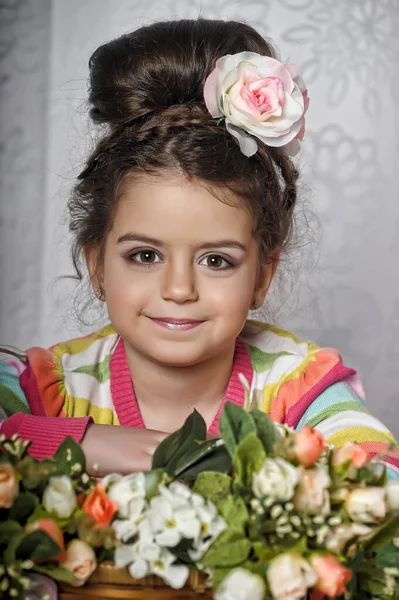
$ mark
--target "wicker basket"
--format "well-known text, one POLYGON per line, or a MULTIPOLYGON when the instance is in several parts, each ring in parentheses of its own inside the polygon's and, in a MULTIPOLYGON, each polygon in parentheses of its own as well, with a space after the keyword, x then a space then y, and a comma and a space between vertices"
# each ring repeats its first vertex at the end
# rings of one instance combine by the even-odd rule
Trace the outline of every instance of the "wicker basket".
POLYGON ((151 576, 138 580, 132 579, 127 568, 118 568, 111 562, 104 562, 99 565, 86 584, 81 588, 76 588, 63 584, 59 584, 59 600, 86 600, 93 598, 108 600, 120 600, 124 599, 139 600, 190 600, 199 599, 204 600, 213 598, 212 592, 206 585, 204 576, 196 572, 191 572, 186 585, 183 589, 177 590, 167 587, 161 579, 155 576, 151 576))

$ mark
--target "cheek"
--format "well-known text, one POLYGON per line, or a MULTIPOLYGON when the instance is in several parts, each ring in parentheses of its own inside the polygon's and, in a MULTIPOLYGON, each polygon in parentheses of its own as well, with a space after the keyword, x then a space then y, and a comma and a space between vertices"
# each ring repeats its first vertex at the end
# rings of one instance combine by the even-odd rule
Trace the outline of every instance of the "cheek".
POLYGON ((154 293, 154 278, 148 276, 148 273, 144 273, 134 272, 128 265, 118 261, 110 262, 104 264, 104 286, 109 310, 115 307, 123 311, 123 307, 126 307, 134 305, 139 306, 145 304, 147 300, 154 293))
POLYGON ((239 272, 230 278, 210 279, 206 282, 206 297, 223 312, 231 314, 246 314, 253 298, 256 274, 249 269, 239 272))

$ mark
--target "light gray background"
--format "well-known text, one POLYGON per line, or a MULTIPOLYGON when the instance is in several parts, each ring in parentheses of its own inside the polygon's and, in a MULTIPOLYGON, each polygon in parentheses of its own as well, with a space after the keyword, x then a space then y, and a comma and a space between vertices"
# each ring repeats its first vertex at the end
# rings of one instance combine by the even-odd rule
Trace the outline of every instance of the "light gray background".
POLYGON ((348 364, 357 367, 363 377, 371 409, 399 436, 399 291, 398 287, 399 229, 398 176, 399 162, 399 35, 399 0, 248 0, 244 3, 234 0, 169 0, 1 0, 0 5, 0 325, 0 341, 18 346, 48 345, 81 333, 82 329, 70 317, 74 284, 70 282, 53 283, 58 275, 71 273, 64 211, 68 194, 94 136, 88 127, 85 110, 87 64, 90 54, 101 43, 152 20, 202 16, 209 17, 246 19, 279 46, 281 59, 299 64, 308 87, 311 103, 307 120, 307 135, 299 161, 302 172, 302 198, 312 205, 320 221, 319 231, 314 229, 314 218, 310 221, 309 243, 298 253, 291 269, 298 284, 290 287, 292 279, 282 276, 285 292, 277 284, 272 298, 276 322, 322 344, 339 348, 348 364))

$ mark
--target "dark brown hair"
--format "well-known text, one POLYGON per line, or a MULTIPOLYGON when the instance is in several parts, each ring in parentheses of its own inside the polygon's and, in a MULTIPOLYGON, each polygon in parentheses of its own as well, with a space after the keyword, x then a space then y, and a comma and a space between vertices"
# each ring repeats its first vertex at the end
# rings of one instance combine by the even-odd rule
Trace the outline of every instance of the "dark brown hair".
POLYGON ((249 25, 233 21, 199 19, 155 23, 119 37, 99 47, 90 58, 90 116, 95 123, 105 126, 106 131, 89 158, 69 201, 70 229, 75 235, 72 255, 78 278, 82 278, 79 263, 84 249, 93 245, 101 252, 123 184, 129 176, 138 173, 161 174, 167 172, 178 172, 207 186, 226 202, 226 190, 244 200, 254 217, 254 232, 259 240, 262 259, 266 260, 275 249, 282 248, 290 236, 296 195, 297 173, 284 148, 268 148, 260 142, 258 152, 249 158, 242 154, 237 142, 227 131, 223 123, 217 124, 206 109, 203 98, 204 82, 220 56, 246 51, 274 57, 273 48, 249 25))

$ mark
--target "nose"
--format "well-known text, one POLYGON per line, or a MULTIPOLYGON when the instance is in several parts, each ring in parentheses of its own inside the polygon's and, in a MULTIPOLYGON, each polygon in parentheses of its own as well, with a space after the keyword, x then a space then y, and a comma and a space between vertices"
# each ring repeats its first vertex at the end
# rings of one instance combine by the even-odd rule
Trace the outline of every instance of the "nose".
POLYGON ((183 304, 187 302, 195 302, 198 298, 198 294, 194 266, 190 260, 182 258, 178 259, 170 260, 166 266, 164 272, 164 276, 162 288, 162 296, 164 300, 169 300, 179 304, 183 304))

